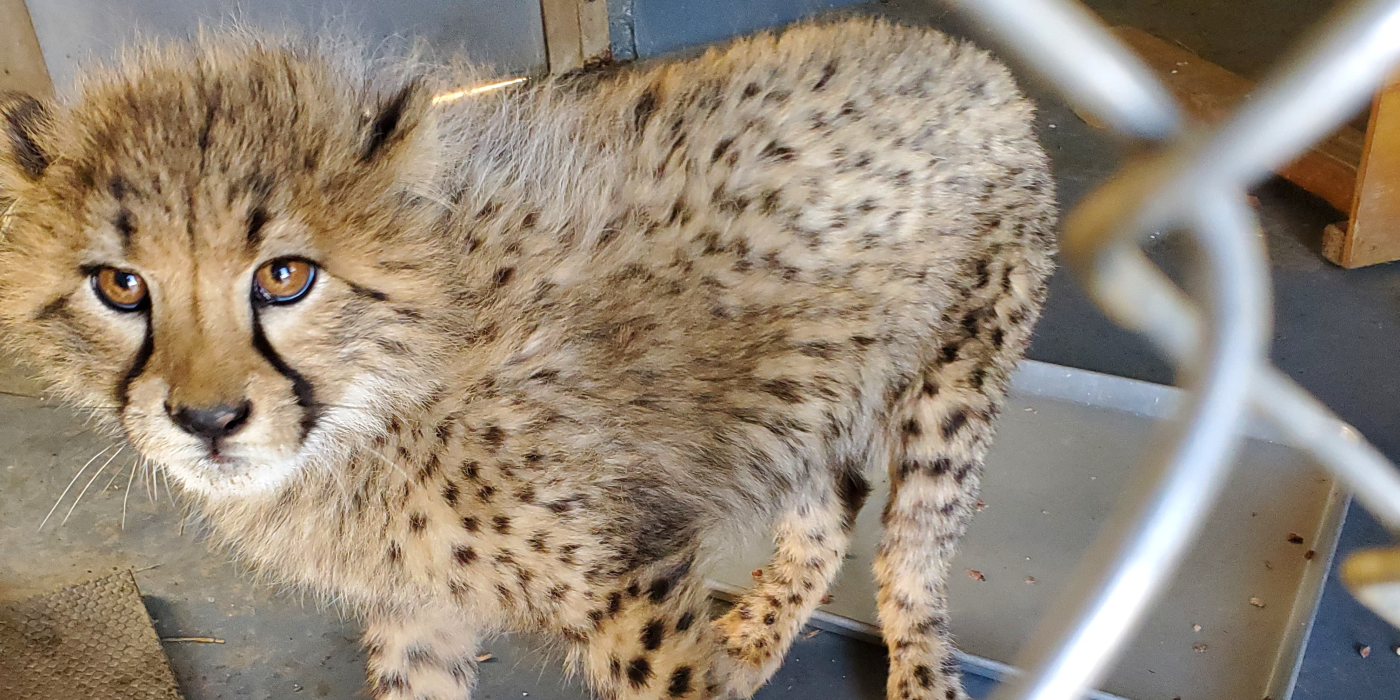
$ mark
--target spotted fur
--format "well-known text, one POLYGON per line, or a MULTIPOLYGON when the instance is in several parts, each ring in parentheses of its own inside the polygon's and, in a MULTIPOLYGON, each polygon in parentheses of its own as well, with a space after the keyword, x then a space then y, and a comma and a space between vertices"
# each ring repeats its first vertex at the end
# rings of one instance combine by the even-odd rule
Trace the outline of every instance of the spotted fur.
POLYGON ((358 62, 322 44, 228 34, 134 51, 118 68, 92 73, 63 105, 10 96, 0 102, 0 195, 7 204, 0 243, 0 335, 71 400, 87 407, 175 478, 221 539, 263 572, 345 602, 365 619, 372 691, 378 699, 469 697, 478 639, 503 630, 539 631, 560 641, 599 698, 743 698, 766 682, 839 569, 873 469, 889 469, 893 484, 876 564, 881 622, 891 651, 890 699, 961 698, 943 591, 949 558, 974 506, 981 465, 1009 376, 1036 319, 1052 264, 1055 215, 1046 159, 1032 132, 1032 107, 986 53, 933 32, 863 18, 754 36, 690 60, 535 84, 434 105, 430 96, 477 80, 472 68, 358 62), (705 567, 739 536, 772 530, 778 553, 751 590, 729 613, 711 621, 702 584, 705 567), (289 256, 317 264, 313 289, 294 305, 253 304, 249 281, 260 263, 289 256), (173 424, 171 406, 248 405, 251 412, 215 450, 173 424), (151 292, 146 306, 124 314, 98 302, 88 276, 103 265, 139 273, 151 292))

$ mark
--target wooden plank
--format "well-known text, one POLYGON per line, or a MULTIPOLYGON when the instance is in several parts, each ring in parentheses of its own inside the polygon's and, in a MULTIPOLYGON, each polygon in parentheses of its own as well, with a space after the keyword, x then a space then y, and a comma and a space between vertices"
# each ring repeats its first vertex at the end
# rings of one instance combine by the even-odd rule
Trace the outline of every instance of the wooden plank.
POLYGON ((1324 236, 1324 252, 1330 252, 1329 259, 1343 267, 1352 268, 1400 260, 1400 83, 1392 83, 1379 93, 1373 103, 1361 157, 1350 220, 1345 232, 1331 226, 1324 236))
MULTIPOLYGON (((1183 47, 1157 38, 1140 29, 1129 27, 1116 27, 1111 31, 1140 56, 1178 99, 1190 116, 1204 123, 1218 123, 1231 114, 1250 94, 1254 86, 1251 81, 1203 59, 1183 47)), ((1341 212, 1352 211, 1364 135, 1348 125, 1303 155, 1296 161, 1280 169, 1278 174, 1322 198, 1341 212)))
POLYGON ((546 44, 550 72, 557 74, 584 67, 591 62, 609 59, 611 55, 609 33, 608 12, 606 0, 541 0, 541 8, 544 21, 546 44))
POLYGON ((583 67, 582 43, 578 7, 579 0, 541 0, 547 53, 550 72, 556 74, 583 67))
POLYGON ((0 90, 14 90, 41 97, 50 97, 53 93, 53 88, 33 26, 24 0, 0 0, 0 90))
POLYGON ((608 5, 606 0, 582 0, 579 10, 579 19, 583 59, 586 64, 593 61, 604 61, 611 60, 611 48, 608 15, 608 5))

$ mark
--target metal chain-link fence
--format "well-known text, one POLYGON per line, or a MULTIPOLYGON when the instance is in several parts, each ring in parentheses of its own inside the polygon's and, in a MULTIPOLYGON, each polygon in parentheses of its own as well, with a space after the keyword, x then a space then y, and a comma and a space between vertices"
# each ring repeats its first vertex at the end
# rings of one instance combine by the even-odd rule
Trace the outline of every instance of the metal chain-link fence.
MULTIPOLYGON (((1136 157, 1068 214, 1062 237, 1064 258, 1097 303, 1118 323, 1147 337, 1174 362, 1188 396, 1177 416, 1161 432, 1158 443, 1060 601, 1025 648, 1017 665, 1027 672, 1006 682, 996 700, 1071 700, 1098 682, 1189 550, 1222 490, 1246 419, 1251 412, 1272 421, 1354 492, 1355 499, 1395 531, 1400 531, 1400 472, 1368 442, 1268 361, 1271 320, 1268 271, 1257 220, 1246 199, 1246 190, 1339 126, 1366 103, 1400 57, 1400 1, 1355 2, 1334 13, 1228 122, 1204 132, 1187 125, 1169 94, 1146 67, 1074 0, 943 0, 999 39, 1004 49, 1049 81, 1069 102, 1135 144, 1136 157), (1191 238, 1197 250, 1189 295, 1147 259, 1137 244, 1150 233, 1166 230, 1191 238)), ((1360 552, 1343 564, 1344 578, 1358 598, 1400 626, 1400 551, 1360 552)))

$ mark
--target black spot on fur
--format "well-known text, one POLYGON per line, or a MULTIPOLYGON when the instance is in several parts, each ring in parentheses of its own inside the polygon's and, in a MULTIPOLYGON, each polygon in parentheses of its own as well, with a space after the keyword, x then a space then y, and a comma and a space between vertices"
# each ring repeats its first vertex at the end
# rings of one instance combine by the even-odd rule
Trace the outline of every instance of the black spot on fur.
POLYGON ((468 480, 475 481, 479 475, 479 463, 474 460, 466 460, 459 469, 463 477, 468 480))
POLYGON ((658 106, 658 98, 656 94, 652 89, 648 89, 642 95, 635 104, 633 112, 633 121, 635 130, 640 133, 657 110, 658 106))
POLYGON ((903 425, 901 429, 906 439, 918 437, 922 434, 922 427, 916 419, 908 419, 903 425))
POLYGON ((391 542, 388 549, 387 556, 391 563, 397 563, 400 561, 402 554, 400 545, 396 542, 391 542))
POLYGON ((129 189, 129 185, 125 179, 119 175, 115 175, 109 180, 108 190, 112 197, 120 201, 126 197, 129 189))
POLYGON ((801 385, 796 381, 785 378, 781 378, 763 382, 760 386, 762 390, 774 396, 785 403, 794 404, 802 402, 801 385))
POLYGON ((771 626, 775 624, 777 620, 776 615, 771 612, 764 615, 763 621, 766 625, 771 626))
POLYGON ((449 482, 442 488, 442 496, 445 502, 451 507, 455 507, 459 499, 459 486, 454 482, 449 482))
POLYGON ((636 657, 628 665, 626 673, 629 682, 633 688, 642 688, 651 680, 653 673, 650 663, 645 657, 636 657))
POLYGON ((856 517, 863 506, 871 490, 868 480, 860 473, 857 465, 852 464, 841 470, 836 476, 836 492, 843 509, 843 519, 842 526, 845 531, 850 531, 854 524, 856 517))
POLYGON ((950 341, 941 348, 940 355, 940 361, 945 364, 950 363, 956 360, 961 347, 959 343, 950 341))
POLYGON ((470 533, 477 533, 480 529, 480 523, 476 517, 468 516, 462 518, 462 525, 465 530, 470 533))
POLYGON ((649 651, 654 651, 659 649, 664 639, 665 631, 665 626, 663 621, 659 619, 652 619, 643 629, 641 635, 641 642, 644 648, 649 651))
POLYGON ((459 565, 468 565, 474 562, 479 558, 473 547, 460 545, 453 548, 453 557, 459 565))
POLYGON ((510 518, 504 515, 498 515, 493 518, 493 525, 496 532, 503 534, 507 534, 510 532, 511 524, 510 518))
POLYGON ((502 445, 505 439, 505 433, 499 426, 490 426, 483 431, 482 438, 486 445, 493 450, 498 450, 502 445))
POLYGON ((967 424, 968 416, 966 409, 954 409, 941 425, 941 430, 944 440, 951 439, 959 430, 967 424))
POLYGON ((742 92, 742 99, 746 99, 755 96, 761 91, 761 87, 757 83, 751 82, 747 84, 742 92))
POLYGON ((413 80, 406 84, 386 102, 379 106, 377 114, 370 123, 363 151, 360 159, 364 164, 372 161, 389 145, 402 139, 404 135, 400 128, 411 98, 419 86, 419 81, 413 80))
POLYGON ((493 278, 493 282, 496 287, 502 287, 509 283, 513 277, 516 269, 512 267, 503 267, 495 271, 493 278))
POLYGON ((670 678, 667 691, 670 697, 675 698, 680 698, 690 692, 693 672, 689 666, 680 666, 675 669, 670 678))
POLYGON ((653 603, 661 603, 684 576, 688 574, 692 565, 691 560, 686 560, 663 574, 651 583, 648 589, 648 598, 653 603))
POLYGON ((571 510, 577 505, 581 504, 583 499, 582 496, 573 496, 569 498, 557 500, 548 504, 548 509, 555 514, 562 514, 571 510))
POLYGON ((929 666, 920 664, 914 669, 914 675, 921 688, 926 689, 932 688, 933 680, 933 671, 929 666))
POLYGON ((733 144, 735 139, 732 137, 728 137, 718 142, 711 156, 711 162, 712 164, 718 161, 730 148, 733 144))
POLYGON ((794 160, 796 156, 795 151, 788 147, 780 145, 775 141, 771 141, 760 153, 760 157, 786 162, 794 160))
POLYGON ((819 80, 813 87, 813 91, 821 91, 828 83, 837 71, 838 63, 838 59, 831 59, 823 68, 822 74, 819 80))
POLYGON ((690 612, 686 612, 678 620, 675 628, 677 632, 683 632, 689 629, 692 625, 695 618, 694 614, 690 612))
POLYGON ((549 549, 547 545, 548 541, 547 534, 541 530, 530 537, 527 543, 533 551, 544 553, 549 549))
POLYGON ((414 513, 410 517, 409 524, 410 531, 416 534, 422 533, 426 529, 427 519, 425 515, 421 513, 414 513))
POLYGON ((129 247, 136 229, 131 212, 123 207, 118 213, 112 222, 114 227, 122 239, 122 244, 124 248, 129 247))

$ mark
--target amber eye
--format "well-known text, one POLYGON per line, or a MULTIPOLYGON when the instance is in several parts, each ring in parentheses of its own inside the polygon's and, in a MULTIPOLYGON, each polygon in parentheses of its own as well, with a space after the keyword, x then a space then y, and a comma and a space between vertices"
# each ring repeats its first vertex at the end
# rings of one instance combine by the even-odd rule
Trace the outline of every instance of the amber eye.
POLYGON ((143 279, 137 274, 109 267, 102 267, 90 273, 93 287, 99 299, 114 310, 128 312, 139 310, 144 306, 148 296, 146 285, 143 279))
POLYGON ((316 266, 308 261, 295 259, 279 259, 264 264, 255 272, 254 291, 255 299, 263 303, 274 304, 283 304, 295 302, 301 298, 312 288, 316 275, 316 266))

